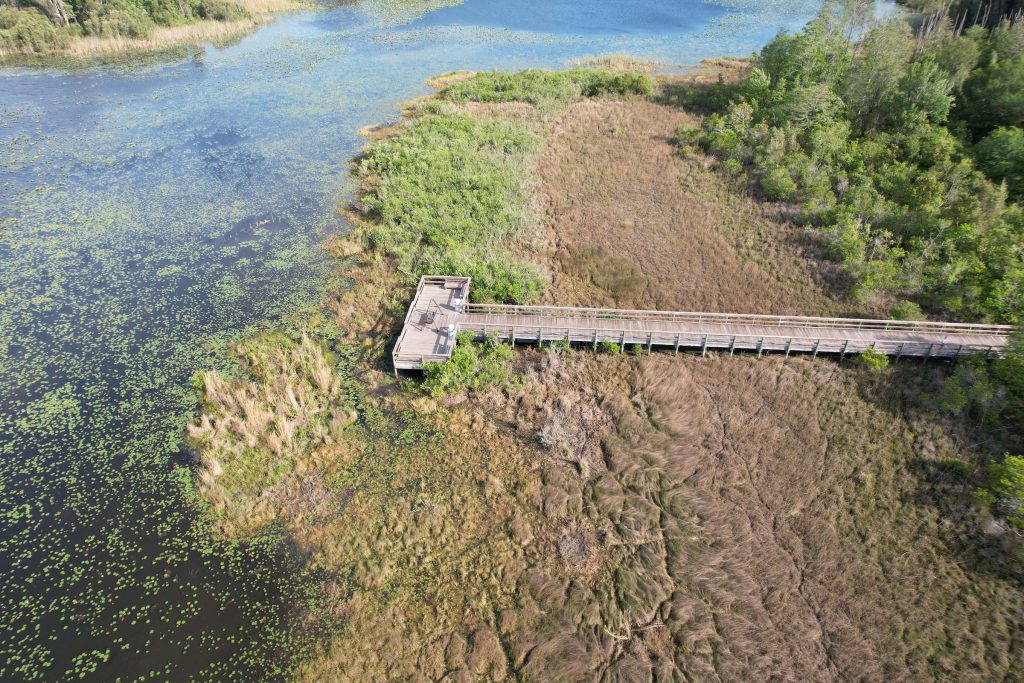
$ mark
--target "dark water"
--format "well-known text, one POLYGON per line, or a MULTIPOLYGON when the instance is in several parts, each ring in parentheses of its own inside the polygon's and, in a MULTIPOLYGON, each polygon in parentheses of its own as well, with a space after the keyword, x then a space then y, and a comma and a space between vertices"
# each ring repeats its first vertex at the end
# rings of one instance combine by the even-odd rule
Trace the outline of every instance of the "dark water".
POLYGON ((57 680, 83 675, 97 680, 274 679, 300 645, 286 610, 303 589, 287 559, 271 545, 241 549, 215 543, 197 520, 178 437, 196 402, 189 377, 215 362, 226 339, 260 320, 276 318, 317 297, 330 266, 317 248, 327 234, 345 229, 331 208, 351 192, 347 160, 361 148, 360 127, 397 117, 399 102, 426 93, 425 78, 449 70, 562 66, 574 58, 621 52, 661 60, 669 67, 723 54, 749 54, 781 28, 801 26, 819 6, 819 1, 689 0, 662 1, 475 0, 427 14, 392 11, 385 0, 287 16, 226 48, 188 49, 162 56, 87 67, 18 67, 0 73, 0 680, 57 680))

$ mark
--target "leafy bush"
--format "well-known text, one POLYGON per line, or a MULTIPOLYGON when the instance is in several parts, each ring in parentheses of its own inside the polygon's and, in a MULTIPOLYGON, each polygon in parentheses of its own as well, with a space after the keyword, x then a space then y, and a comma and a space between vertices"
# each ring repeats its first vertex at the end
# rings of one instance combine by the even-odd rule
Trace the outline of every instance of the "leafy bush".
POLYGON ((33 9, 18 9, 6 6, 0 6, 0 51, 23 52, 42 52, 48 50, 59 49, 65 46, 69 40, 69 34, 55 27, 45 15, 33 9))
POLYGON ((234 21, 247 18, 251 15, 245 8, 238 4, 229 0, 200 0, 197 7, 196 12, 199 17, 210 20, 225 21, 234 21))
POLYGON ((988 477, 988 487, 993 495, 996 505, 1011 524, 1020 529, 1024 529, 1024 456, 1006 454, 1003 461, 999 463, 993 463, 989 466, 988 477))
POLYGON ((890 308, 889 314, 892 319, 897 320, 911 321, 922 320, 924 316, 923 312, 917 303, 907 300, 902 300, 890 308))
POLYGON ((621 349, 619 344, 616 342, 608 340, 604 340, 598 343, 598 350, 603 353, 619 353, 621 349))
POLYGON ((144 8, 128 0, 86 0, 82 6, 82 13, 86 18, 82 23, 85 32, 91 35, 109 37, 144 38, 150 35, 155 25, 153 20, 144 8))
POLYGON ((774 201, 784 201, 790 199, 796 194, 798 187, 787 169, 780 167, 776 167, 771 169, 761 178, 760 185, 767 199, 774 201))
POLYGON ((987 176, 997 182, 1006 182, 1010 198, 1018 201, 1024 198, 1024 129, 1017 127, 999 127, 980 141, 975 148, 979 166, 987 176))
POLYGON ((1013 337, 1010 344, 999 357, 987 360, 979 356, 961 358, 952 375, 945 380, 943 390, 939 396, 939 404, 944 410, 956 414, 965 413, 982 423, 990 430, 1010 434, 1018 433, 1024 425, 1024 335, 1018 331, 1013 337))
POLYGON ((963 86, 963 96, 960 101, 962 116, 976 136, 980 137, 1000 126, 1024 126, 1024 57, 1018 57, 1013 59, 998 61, 972 73, 963 86))
MULTIPOLYGON (((851 294, 864 302, 883 292, 916 299, 954 315, 1015 323, 1024 319, 1024 264, 1012 255, 1024 252, 1024 218, 1018 206, 1005 204, 1004 192, 974 166, 970 152, 977 151, 981 166, 994 180, 1006 179, 1013 198, 1019 196, 1021 136, 1017 127, 1024 115, 1024 66, 1009 63, 1022 58, 1003 59, 965 75, 961 70, 974 67, 987 37, 942 35, 917 43, 902 20, 871 26, 860 14, 839 12, 834 4, 797 36, 781 35, 763 48, 749 77, 732 90, 732 100, 704 119, 700 133, 678 131, 680 145, 697 144, 719 160, 718 167, 731 175, 757 177, 767 199, 803 201, 802 218, 822 234, 829 256, 841 262, 852 280, 851 294), (983 132, 1002 125, 999 133, 973 150, 964 144, 961 120, 946 125, 951 115, 965 120, 967 126, 983 132), (954 85, 963 82, 963 91, 952 109, 954 85), (858 46, 843 36, 864 35, 858 46)), ((1016 36, 1001 50, 1013 54, 1016 36)))
POLYGON ((968 463, 958 458, 948 458, 943 461, 942 465, 945 470, 958 479, 966 480, 971 474, 972 470, 972 466, 968 463))
POLYGON ((874 372, 878 372, 888 367, 890 362, 889 357, 885 354, 874 349, 866 349, 857 355, 855 362, 860 365, 874 372))
POLYGON ((438 397, 467 389, 476 389, 503 384, 509 380, 514 352, 511 346, 497 341, 497 337, 489 337, 482 343, 476 343, 473 333, 463 332, 458 335, 456 346, 450 359, 443 362, 427 364, 424 369, 425 380, 423 386, 431 395, 438 397))
POLYGON ((487 72, 479 73, 468 79, 451 85, 444 89, 442 94, 452 101, 504 102, 519 101, 535 104, 550 103, 564 103, 583 97, 641 95, 650 95, 654 88, 653 81, 647 75, 623 73, 591 69, 575 69, 564 71, 550 71, 538 69, 529 69, 518 72, 487 72))

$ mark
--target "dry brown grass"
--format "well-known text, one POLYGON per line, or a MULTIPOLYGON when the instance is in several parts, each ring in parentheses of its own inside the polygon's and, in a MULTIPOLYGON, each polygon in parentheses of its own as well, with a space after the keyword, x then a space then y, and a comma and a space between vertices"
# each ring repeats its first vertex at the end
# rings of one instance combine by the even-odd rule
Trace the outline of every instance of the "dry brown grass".
POLYGON ((783 220, 779 210, 741 195, 699 160, 680 156, 670 141, 679 124, 696 124, 696 118, 675 108, 652 103, 589 100, 570 105, 554 126, 538 165, 549 228, 548 254, 553 265, 550 303, 603 306, 810 315, 848 313, 847 307, 829 295, 828 266, 804 254, 809 250, 798 228, 783 220))
POLYGON ((575 539, 586 528, 590 542, 576 541, 560 567, 534 567, 522 577, 520 606, 501 637, 525 679, 608 680, 998 680, 1021 675, 1020 587, 1004 565, 983 558, 998 555, 998 540, 981 537, 963 485, 942 471, 943 458, 970 455, 959 439, 918 416, 910 397, 933 379, 915 368, 901 377, 911 390, 865 389, 866 375, 830 363, 789 359, 598 356, 577 352, 542 359, 524 387, 509 400, 500 420, 519 425, 523 437, 567 404, 580 416, 579 432, 589 435, 582 447, 600 452, 586 477, 553 457, 542 466, 542 508, 549 524, 575 539), (581 552, 593 569, 577 572, 581 552))
MULTIPOLYGON (((914 408, 915 393, 933 388, 930 372, 898 367, 895 390, 830 361, 737 358, 649 357, 524 353, 525 385, 504 398, 470 399, 479 411, 502 407, 491 419, 516 431, 522 449, 540 451, 536 526, 529 533, 544 552, 517 577, 516 608, 502 611, 497 632, 511 668, 525 680, 922 680, 986 680, 1018 677, 1022 647, 1019 585, 996 537, 984 537, 966 485, 945 473, 941 464, 948 456, 980 461, 963 435, 914 408)), ((649 103, 583 102, 554 121, 539 165, 549 229, 550 302, 666 308, 815 313, 848 312, 829 284, 828 266, 816 260, 782 216, 736 192, 700 164, 676 157, 666 138, 687 114, 649 103)), ((468 676, 465 662, 456 658, 448 664, 468 676)))
POLYGON ((226 22, 214 21, 202 21, 179 26, 154 28, 150 36, 143 38, 82 36, 75 38, 64 48, 54 53, 63 56, 79 58, 108 54, 134 52, 154 52, 177 46, 229 40, 245 34, 265 22, 263 18, 257 18, 226 22))
POLYGON ((350 451, 341 434, 355 419, 354 410, 346 406, 342 384, 325 349, 305 335, 296 343, 281 335, 269 335, 244 341, 238 352, 245 377, 226 377, 215 371, 204 374, 204 411, 188 428, 187 435, 199 458, 198 489, 209 504, 217 530, 225 536, 243 538, 278 518, 297 528, 327 511, 328 502, 324 482, 346 463, 350 451))

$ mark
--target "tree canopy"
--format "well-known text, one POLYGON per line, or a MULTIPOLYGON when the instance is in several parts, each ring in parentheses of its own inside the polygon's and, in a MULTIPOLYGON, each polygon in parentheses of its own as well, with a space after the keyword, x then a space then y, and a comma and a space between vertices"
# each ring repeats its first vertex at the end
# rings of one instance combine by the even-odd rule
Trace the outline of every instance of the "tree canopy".
POLYGON ((803 221, 821 237, 829 255, 842 263, 851 280, 853 297, 864 300, 882 295, 918 303, 933 313, 980 320, 1018 322, 1024 320, 1024 227, 1017 204, 1023 190, 1024 108, 1024 25, 1004 22, 991 31, 958 28, 951 20, 915 34, 902 18, 877 23, 843 3, 829 3, 820 16, 797 35, 780 34, 759 53, 750 76, 719 101, 699 131, 681 131, 682 137, 718 157, 724 169, 750 177, 769 200, 801 203, 803 221))

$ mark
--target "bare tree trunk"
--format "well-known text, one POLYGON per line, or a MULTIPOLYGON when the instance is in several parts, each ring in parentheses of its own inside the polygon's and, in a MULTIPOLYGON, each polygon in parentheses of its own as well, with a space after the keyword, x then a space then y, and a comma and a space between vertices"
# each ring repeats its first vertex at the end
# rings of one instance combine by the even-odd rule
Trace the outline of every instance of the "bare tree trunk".
POLYGON ((32 0, 48 17, 53 23, 59 26, 69 26, 74 17, 72 11, 65 5, 64 0, 32 0))

